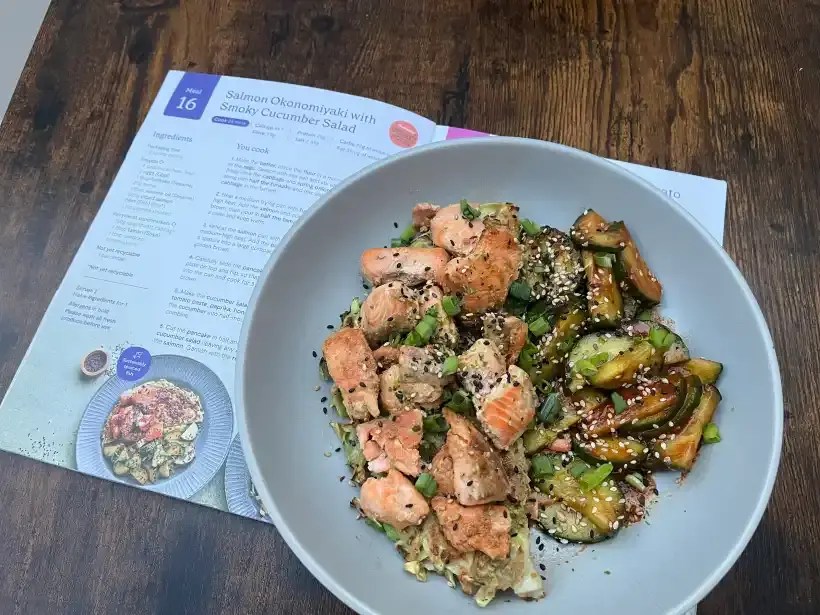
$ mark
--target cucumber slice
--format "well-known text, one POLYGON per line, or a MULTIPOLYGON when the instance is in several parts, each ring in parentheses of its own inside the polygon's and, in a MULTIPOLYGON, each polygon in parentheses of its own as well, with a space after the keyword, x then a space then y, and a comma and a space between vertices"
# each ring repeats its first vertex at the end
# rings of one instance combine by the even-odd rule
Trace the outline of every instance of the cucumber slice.
POLYGON ((640 437, 647 439, 655 438, 664 433, 669 433, 681 428, 688 422, 694 411, 700 402, 702 396, 703 386, 700 378, 694 375, 688 375, 681 381, 678 395, 681 396, 682 402, 672 415, 667 417, 659 422, 655 422, 658 426, 657 428, 653 427, 640 431, 640 437))
POLYGON ((538 517, 538 523, 551 537, 557 540, 565 540, 578 543, 595 543, 607 539, 611 534, 603 533, 593 524, 580 513, 562 503, 555 503, 540 511, 538 517))
POLYGON ((716 387, 710 384, 705 384, 700 402, 687 422, 674 438, 657 442, 652 445, 652 454, 657 456, 668 467, 685 472, 691 470, 694 464, 701 442, 704 426, 711 421, 721 399, 720 393, 716 387))
POLYGON ((597 487, 589 490, 584 490, 576 478, 565 468, 561 468, 551 477, 542 481, 536 481, 536 487, 545 494, 552 496, 583 515, 603 534, 609 536, 615 533, 621 524, 619 517, 624 516, 623 494, 612 479, 607 480, 597 487))
POLYGON ((587 314, 586 309, 578 305, 571 305, 557 318, 551 332, 542 338, 539 344, 539 351, 544 363, 533 369, 530 376, 534 384, 553 379, 558 374, 560 367, 564 361, 564 356, 574 347, 587 320, 587 314))
POLYGON ((539 425, 532 429, 527 430, 522 436, 523 443, 526 454, 530 455, 541 450, 558 438, 560 434, 579 422, 580 418, 576 413, 566 413, 557 421, 548 427, 539 425))
POLYGON ((641 462, 646 456, 648 452, 648 448, 643 442, 633 439, 618 437, 601 437, 587 441, 575 440, 572 448, 576 455, 591 463, 609 463, 622 466, 630 464, 634 465, 641 462))
POLYGON ((648 267, 628 231, 624 228, 627 238, 624 248, 618 253, 614 267, 614 271, 617 279, 624 283, 629 292, 635 297, 644 303, 652 305, 659 303, 662 297, 662 287, 660 283, 648 267))
POLYGON ((722 372, 723 366, 721 363, 703 358, 694 358, 686 361, 680 366, 684 371, 698 376, 704 384, 715 384, 722 372))
POLYGON ((613 401, 609 400, 588 413, 583 418, 582 429, 586 434, 599 436, 614 433, 617 429, 626 433, 637 432, 657 426, 672 416, 679 406, 682 398, 679 393, 677 385, 671 382, 656 381, 650 386, 655 390, 649 395, 645 396, 636 403, 630 403, 642 393, 636 388, 623 389, 618 393, 630 406, 620 414, 615 414, 613 401))
POLYGON ((619 326, 624 314, 622 296, 614 277, 611 267, 602 266, 597 263, 595 253, 584 249, 581 254, 588 290, 587 298, 590 323, 593 328, 614 328, 619 326))
POLYGON ((642 341, 629 350, 611 359, 599 367, 595 373, 587 378, 588 382, 597 388, 616 389, 633 382, 637 374, 649 368, 656 367, 662 360, 662 355, 647 341, 642 341))
POLYGON ((581 371, 585 364, 581 362, 596 359, 596 363, 605 363, 629 351, 635 344, 635 340, 629 337, 612 333, 594 333, 581 337, 569 353, 567 361, 568 368, 567 375, 569 389, 574 392, 583 388, 586 384, 587 379, 581 371))
POLYGON ((571 229, 570 236, 577 245, 584 248, 591 247, 599 251, 614 253, 621 251, 629 240, 629 234, 622 222, 609 223, 594 210, 588 209, 576 220, 571 229))

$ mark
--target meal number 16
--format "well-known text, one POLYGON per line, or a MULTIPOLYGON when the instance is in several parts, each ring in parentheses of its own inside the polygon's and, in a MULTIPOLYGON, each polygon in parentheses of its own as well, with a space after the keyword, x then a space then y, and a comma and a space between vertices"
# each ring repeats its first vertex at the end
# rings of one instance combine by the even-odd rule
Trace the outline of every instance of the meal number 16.
POLYGON ((184 97, 180 97, 180 101, 176 108, 181 110, 185 110, 192 111, 196 109, 197 105, 197 98, 195 97, 190 98, 182 96, 184 97))

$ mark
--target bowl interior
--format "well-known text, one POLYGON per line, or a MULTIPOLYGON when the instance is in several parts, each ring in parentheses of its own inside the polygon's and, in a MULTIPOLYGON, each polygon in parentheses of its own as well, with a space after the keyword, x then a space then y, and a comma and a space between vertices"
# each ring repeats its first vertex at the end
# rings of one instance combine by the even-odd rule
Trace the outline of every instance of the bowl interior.
POLYGON ((566 230, 584 207, 593 207, 609 219, 624 219, 666 291, 661 312, 675 321, 694 354, 722 361, 726 367, 719 385, 724 398, 716 418, 724 441, 704 448, 696 468, 680 486, 667 480, 647 523, 627 529, 614 540, 585 549, 578 555, 547 540, 548 568, 548 596, 542 603, 496 600, 489 609, 513 613, 585 611, 634 613, 636 582, 648 589, 654 613, 680 612, 704 596, 732 564, 752 534, 768 499, 779 459, 782 419, 779 375, 769 333, 749 289, 718 245, 683 211, 643 181, 599 158, 557 145, 517 139, 479 139, 426 147, 369 168, 329 195, 297 223, 262 274, 246 318, 238 359, 238 412, 251 473, 280 531, 300 558, 322 582, 355 609, 370 613, 458 613, 472 607, 471 599, 449 588, 438 576, 422 585, 402 570, 402 561, 389 541, 358 520, 347 504, 357 492, 339 477, 348 475, 342 454, 324 455, 339 446, 322 410, 329 387, 320 381, 313 351, 319 352, 325 337, 353 296, 364 294, 358 269, 359 255, 365 248, 386 245, 408 222, 412 205, 423 200, 447 204, 462 199, 517 202, 524 216, 566 230))

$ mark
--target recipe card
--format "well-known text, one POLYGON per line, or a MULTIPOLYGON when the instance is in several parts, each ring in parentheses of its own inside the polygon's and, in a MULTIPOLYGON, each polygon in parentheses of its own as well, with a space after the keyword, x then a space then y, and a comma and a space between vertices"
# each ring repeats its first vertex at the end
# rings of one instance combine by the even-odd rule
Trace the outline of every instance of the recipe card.
MULTIPOLYGON (((437 126, 421 116, 385 103, 339 93, 280 83, 174 71, 168 74, 99 211, 51 303, 0 408, 0 448, 85 473, 259 519, 266 518, 249 477, 236 431, 234 400, 234 365, 240 328, 251 291, 266 261, 293 222, 317 199, 347 177, 375 161, 433 141, 480 136, 475 131, 437 126)), ((726 182, 615 161, 659 188, 694 215, 717 240, 722 240, 726 195, 726 182)))

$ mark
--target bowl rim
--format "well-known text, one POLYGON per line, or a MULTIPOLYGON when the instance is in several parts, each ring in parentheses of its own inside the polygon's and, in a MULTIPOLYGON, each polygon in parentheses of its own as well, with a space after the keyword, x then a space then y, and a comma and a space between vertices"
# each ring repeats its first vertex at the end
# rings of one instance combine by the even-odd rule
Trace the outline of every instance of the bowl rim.
POLYGON ((641 184, 655 193, 657 197, 683 217, 718 254, 739 286, 747 303, 751 306, 757 327, 766 348, 767 363, 774 382, 774 439, 763 488, 738 541, 725 555, 722 562, 682 601, 670 613, 684 613, 698 604, 723 578, 744 551, 761 520, 771 496, 781 457, 783 434, 783 398, 779 364, 768 325, 757 301, 744 277, 726 251, 693 215, 647 180, 603 157, 572 147, 552 142, 526 138, 488 136, 426 144, 376 162, 350 176, 320 198, 295 221, 269 258, 256 282, 243 320, 237 352, 235 371, 235 409, 242 448, 251 477, 274 525, 288 546, 316 579, 339 599, 356 612, 368 615, 381 615, 341 585, 301 543, 284 520, 264 481, 250 445, 250 435, 245 414, 245 360, 251 324, 260 297, 271 272, 284 250, 311 218, 331 200, 378 169, 402 163, 407 159, 425 155, 432 150, 449 150, 485 147, 524 146, 541 148, 580 159, 641 184))

